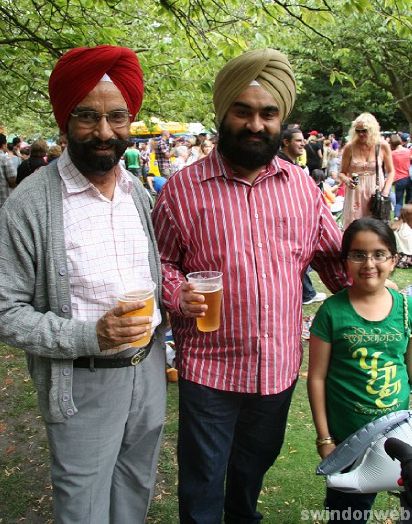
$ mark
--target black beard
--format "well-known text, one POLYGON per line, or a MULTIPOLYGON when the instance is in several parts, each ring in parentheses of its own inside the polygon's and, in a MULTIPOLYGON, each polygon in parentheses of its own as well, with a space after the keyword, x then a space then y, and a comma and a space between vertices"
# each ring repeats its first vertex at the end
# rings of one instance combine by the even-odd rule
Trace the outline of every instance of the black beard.
POLYGON ((281 143, 280 132, 272 135, 262 131, 257 133, 253 133, 246 129, 235 134, 226 126, 222 123, 219 128, 218 149, 221 154, 232 164, 248 169, 254 169, 268 164, 277 153, 281 143), (252 136, 258 137, 262 140, 259 142, 252 142, 244 139, 252 136))
POLYGON ((116 139, 111 139, 106 141, 102 141, 96 138, 85 141, 77 141, 69 132, 67 136, 68 144, 68 152, 73 163, 80 172, 85 175, 92 174, 103 175, 109 171, 118 164, 128 144, 128 140, 116 139), (94 147, 103 145, 110 146, 114 146, 114 151, 111 155, 103 156, 96 155, 94 152, 94 147))

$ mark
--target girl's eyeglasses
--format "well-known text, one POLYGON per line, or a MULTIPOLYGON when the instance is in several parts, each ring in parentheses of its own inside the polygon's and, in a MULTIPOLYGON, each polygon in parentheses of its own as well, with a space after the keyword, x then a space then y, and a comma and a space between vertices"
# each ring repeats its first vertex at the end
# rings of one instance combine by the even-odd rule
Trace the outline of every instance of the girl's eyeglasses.
POLYGON ((352 262, 361 264, 367 261, 365 260, 371 259, 377 264, 385 263, 385 262, 390 259, 395 255, 379 252, 369 255, 367 253, 359 252, 349 252, 346 259, 352 262))

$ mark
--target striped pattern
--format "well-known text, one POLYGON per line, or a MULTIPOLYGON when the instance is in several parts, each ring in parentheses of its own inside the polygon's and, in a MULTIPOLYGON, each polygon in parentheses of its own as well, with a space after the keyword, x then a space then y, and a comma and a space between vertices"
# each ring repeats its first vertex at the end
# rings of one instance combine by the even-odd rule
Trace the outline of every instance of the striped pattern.
POLYGON ((180 370, 184 378, 220 390, 267 394, 277 393, 288 388, 297 376, 302 356, 300 337, 301 333, 302 275, 310 260, 330 289, 335 291, 348 284, 344 269, 338 259, 341 235, 315 184, 300 168, 276 158, 253 184, 237 179, 215 149, 209 156, 189 166, 171 178, 158 199, 153 218, 163 266, 164 285, 163 294, 165 305, 170 311, 180 370), (212 333, 199 333, 194 320, 182 318, 179 311, 179 287, 186 273, 199 270, 219 270, 224 273, 221 329, 212 333))

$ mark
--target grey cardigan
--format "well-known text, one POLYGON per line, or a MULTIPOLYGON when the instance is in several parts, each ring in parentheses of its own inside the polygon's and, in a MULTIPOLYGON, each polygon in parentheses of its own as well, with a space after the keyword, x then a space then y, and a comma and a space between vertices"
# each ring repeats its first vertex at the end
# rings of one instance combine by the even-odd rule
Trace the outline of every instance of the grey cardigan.
MULTIPOLYGON (((0 341, 25 350, 27 355, 29 371, 35 384, 38 394, 40 410, 47 421, 58 422, 77 413, 72 396, 73 359, 82 356, 98 356, 100 352, 96 332, 96 322, 84 322, 72 318, 67 261, 64 238, 61 178, 57 169, 57 162, 53 162, 30 176, 14 190, 0 210, 0 341)), ((161 304, 161 269, 150 214, 149 198, 138 180, 134 180, 133 198, 149 243, 149 262, 153 280, 156 284, 157 303, 161 304)), ((156 329, 152 351, 157 351, 163 343, 164 323, 156 329)))

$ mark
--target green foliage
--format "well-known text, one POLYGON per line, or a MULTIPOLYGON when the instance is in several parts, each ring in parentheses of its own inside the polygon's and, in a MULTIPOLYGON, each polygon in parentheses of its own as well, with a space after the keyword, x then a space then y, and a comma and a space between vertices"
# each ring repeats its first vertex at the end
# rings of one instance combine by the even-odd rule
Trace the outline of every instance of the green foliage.
MULTIPOLYGON (((0 7, 0 100, 2 108, 1 119, 13 131, 32 136, 33 128, 43 135, 56 133, 47 94, 47 80, 56 59, 69 48, 107 43, 129 46, 137 51, 146 76, 146 95, 140 118, 145 119, 153 115, 166 120, 202 120, 207 127, 212 124, 211 88, 216 73, 227 60, 250 48, 273 46, 286 52, 293 62, 301 97, 310 91, 312 80, 322 78, 322 83, 341 84, 342 89, 334 89, 333 119, 341 120, 343 115, 354 112, 353 98, 362 109, 371 110, 360 86, 366 83, 373 91, 373 99, 386 100, 385 111, 394 116, 396 106, 402 111, 405 120, 412 122, 411 81, 408 74, 411 43, 412 19, 409 0, 337 0, 331 5, 321 0, 299 1, 235 0, 150 0, 146 2, 109 0, 56 0, 40 3, 35 0, 21 0, 17 3, 5 0, 0 7)), ((326 102, 318 97, 318 107, 312 113, 311 127, 322 127, 316 117, 326 102)))

